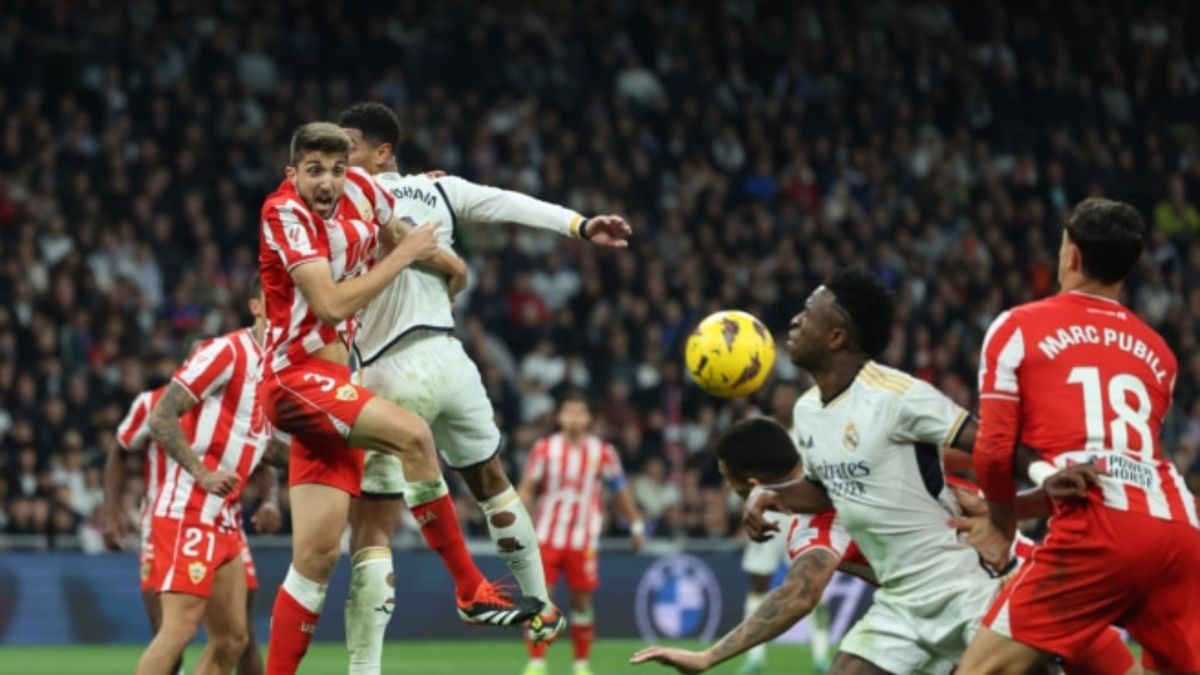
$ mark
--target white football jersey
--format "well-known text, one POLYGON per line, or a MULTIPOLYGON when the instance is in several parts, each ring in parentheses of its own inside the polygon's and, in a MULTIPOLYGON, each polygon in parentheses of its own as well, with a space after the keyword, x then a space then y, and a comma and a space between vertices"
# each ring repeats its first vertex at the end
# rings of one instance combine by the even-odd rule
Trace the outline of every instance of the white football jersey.
POLYGON ((969 414, 935 388, 900 371, 868 361, 848 388, 824 404, 815 385, 795 403, 793 434, 803 457, 807 477, 824 485, 837 511, 837 517, 873 568, 881 585, 880 592, 902 605, 921 605, 921 598, 966 583, 992 583, 973 548, 959 542, 955 532, 946 519, 960 510, 946 483, 940 447, 952 445, 969 414))
MULTIPOLYGON (((405 175, 390 172, 374 175, 375 180, 395 197, 393 212, 417 225, 440 220, 439 243, 442 248, 452 251, 456 229, 465 222, 499 223, 510 222, 549 230, 570 236, 585 219, 577 212, 518 193, 475 184, 454 176, 432 179, 423 174, 405 175)), ((361 365, 370 365, 412 331, 419 329, 449 332, 453 330, 454 322, 446 280, 442 275, 412 267, 401 272, 394 281, 366 307, 356 339, 356 351, 361 365)))

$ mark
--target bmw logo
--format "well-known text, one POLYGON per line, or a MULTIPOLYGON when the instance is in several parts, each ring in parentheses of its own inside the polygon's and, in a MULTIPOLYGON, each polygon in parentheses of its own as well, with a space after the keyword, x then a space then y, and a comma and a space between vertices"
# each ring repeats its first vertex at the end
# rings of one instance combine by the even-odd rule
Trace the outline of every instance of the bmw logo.
POLYGON ((710 641, 716 633, 721 613, 721 592, 713 571, 702 559, 685 554, 663 556, 651 565, 643 575, 638 585, 635 604, 637 625, 642 638, 647 641, 688 638, 710 641))

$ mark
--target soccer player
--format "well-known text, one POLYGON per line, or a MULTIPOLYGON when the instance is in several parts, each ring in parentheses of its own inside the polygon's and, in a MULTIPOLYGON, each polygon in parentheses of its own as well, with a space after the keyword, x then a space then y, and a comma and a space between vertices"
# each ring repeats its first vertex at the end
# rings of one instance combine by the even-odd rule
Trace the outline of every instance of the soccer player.
MULTIPOLYGON (((144 515, 153 521, 143 525, 149 537, 143 562, 143 583, 149 583, 158 595, 162 622, 136 667, 137 674, 174 673, 183 651, 204 622, 209 639, 196 669, 196 673, 229 673, 242 660, 246 673, 263 671, 256 646, 250 654, 248 584, 257 584, 241 527, 240 493, 268 447, 269 433, 256 394, 262 342, 266 324, 260 286, 255 281, 248 304, 255 324, 200 344, 162 390, 139 397, 142 402, 120 428, 121 443, 131 448, 146 444, 137 429, 144 423, 156 447, 150 450, 147 475, 154 478, 144 515)), ((265 514, 260 523, 266 529, 280 525, 277 510, 272 524, 265 514)), ((272 471, 266 480, 275 482, 272 471)))
MULTIPOLYGON (((430 427, 416 414, 350 381, 349 350, 358 327, 357 314, 404 269, 417 262, 454 258, 438 251, 436 226, 408 227, 392 209, 394 199, 361 170, 347 167, 351 141, 334 123, 317 122, 301 126, 293 135, 287 176, 262 205, 260 262, 270 327, 260 394, 267 417, 281 430, 292 435, 289 482, 293 519, 293 562, 277 595, 273 613, 267 667, 269 673, 294 673, 307 650, 325 599, 326 586, 339 556, 340 534, 345 529, 351 497, 360 493, 363 464, 362 446, 402 457, 406 477, 405 498, 429 546, 439 554, 453 578, 459 614, 470 624, 515 625, 535 616, 543 604, 533 597, 514 602, 483 577, 467 550, 450 495, 440 472, 430 427)), ((462 261, 438 269, 462 270, 462 261)))
MULTIPOLYGON (((774 537, 765 542, 747 541, 742 558, 742 568, 748 577, 748 589, 744 605, 744 617, 753 616, 769 591, 771 582, 777 570, 788 560, 791 543, 783 537, 774 537)), ((827 613, 821 603, 812 609, 810 644, 814 669, 824 673, 829 667, 828 650, 829 646, 827 613)), ((771 401, 772 417, 786 428, 791 428, 792 410, 798 395, 795 384, 790 382, 780 382, 772 393, 771 401)), ((766 642, 750 649, 742 666, 739 670, 739 675, 749 675, 763 671, 766 666, 766 642)), ((767 515, 782 529, 792 522, 792 517, 781 514, 772 513, 767 515)))
MULTIPOLYGON (((574 675, 591 675, 588 658, 594 637, 592 594, 599 586, 597 549, 604 512, 603 492, 606 486, 613 493, 619 509, 631 523, 630 535, 634 550, 640 550, 644 539, 644 523, 626 480, 616 451, 611 444, 589 433, 592 418, 587 399, 581 394, 572 392, 561 398, 557 415, 560 432, 537 442, 532 450, 518 491, 526 504, 537 504, 536 531, 545 566, 547 587, 552 591, 560 574, 565 576, 572 610, 570 631, 574 645, 574 675)), ((548 644, 529 642, 530 659, 524 675, 542 675, 546 673, 545 654, 548 644)))
MULTIPOLYGON (((499 456, 501 437, 478 369, 453 334, 452 299, 444 276, 425 269, 404 269, 365 310, 355 346, 363 386, 421 415, 431 427, 437 447, 448 466, 458 471, 485 515, 491 538, 525 594, 545 602, 538 639, 552 640, 566 623, 549 598, 532 520, 505 474, 499 456)), ((456 228, 477 223, 518 223, 606 246, 623 247, 631 230, 618 216, 599 216, 588 219, 573 211, 517 193, 478 185, 453 176, 400 175, 397 152, 403 132, 396 114, 385 105, 369 102, 352 105, 339 116, 339 124, 353 140, 349 164, 365 170, 396 199, 394 210, 418 221, 452 222, 455 227, 439 229, 439 247, 452 251, 456 228)), ((390 540, 398 522, 404 483, 401 462, 394 456, 367 450, 361 498, 351 506, 352 577, 346 619, 351 675, 379 672, 383 638, 390 614, 374 609, 392 602, 390 540)))
POLYGON ((806 473, 804 479, 753 491, 746 505, 745 521, 752 538, 762 539, 778 528, 763 519, 765 509, 814 514, 835 505, 841 522, 870 561, 882 585, 869 612, 844 638, 832 669, 853 668, 858 672, 907 673, 953 661, 961 655, 980 616, 997 591, 999 583, 980 566, 976 551, 960 542, 945 521, 956 504, 945 479, 941 446, 972 450, 976 426, 966 412, 933 387, 902 372, 879 365, 872 360, 889 342, 895 306, 888 292, 873 276, 854 270, 840 270, 808 297, 804 310, 793 319, 786 347, 794 363, 809 372, 816 384, 797 401, 792 418, 806 473))
POLYGON ((1038 450, 1044 461, 1029 468, 1034 481, 1059 466, 1092 463, 1099 469, 1098 486, 1083 503, 1057 503, 1047 539, 1036 551, 1034 561, 993 605, 963 661, 963 673, 1025 673, 1054 655, 1070 655, 1089 643, 1111 622, 1124 626, 1143 647, 1143 664, 1150 671, 1200 672, 1200 533, 1194 498, 1160 448, 1160 428, 1173 396, 1177 361, 1162 338, 1119 301, 1124 281, 1139 260, 1145 242, 1145 224, 1129 204, 1091 197, 1075 207, 1063 231, 1058 268, 1060 294, 1011 309, 996 318, 985 337, 980 366, 981 426, 975 471, 985 492, 1001 556, 1015 533, 1012 468, 1014 447, 1020 443, 1038 450))
MULTIPOLYGON (((875 574, 837 518, 833 509, 810 515, 785 516, 788 526, 781 530, 790 567, 782 585, 767 595, 755 611, 717 643, 703 651, 658 647, 644 648, 630 660, 633 665, 653 661, 690 673, 702 672, 781 634, 816 608, 835 570, 840 569, 878 586, 875 574)), ((794 444, 783 427, 766 418, 752 418, 735 424, 717 440, 716 451, 723 478, 745 499, 755 485, 786 483, 803 479, 803 468, 794 444)), ((1117 632, 1109 628, 1081 659, 1065 665, 1068 675, 1124 674, 1135 662, 1117 632)), ((947 474, 956 499, 968 515, 986 511, 975 486, 947 474)), ((950 672, 955 662, 948 659, 923 667, 925 673, 950 672)), ((1027 560, 1033 542, 1020 541, 1017 551, 1022 560, 1027 560)), ((1059 496, 1080 494, 1069 488, 1059 496)))

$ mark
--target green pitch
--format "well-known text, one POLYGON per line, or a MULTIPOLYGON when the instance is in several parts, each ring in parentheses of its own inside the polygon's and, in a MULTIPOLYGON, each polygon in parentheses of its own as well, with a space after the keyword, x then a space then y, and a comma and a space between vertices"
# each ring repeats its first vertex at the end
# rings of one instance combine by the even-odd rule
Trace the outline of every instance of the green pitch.
MULTIPOLYGON (((457 675, 520 675, 526 659, 521 643, 494 641, 440 641, 436 642, 391 642, 386 645, 383 672, 416 675, 452 674, 457 675)), ((5 647, 0 650, 0 673, 7 675, 129 675, 142 649, 135 646, 87 646, 83 647, 5 647)), ((604 640, 596 643, 591 660, 592 669, 598 675, 619 672, 666 674, 676 672, 657 665, 629 666, 626 660, 643 645, 640 641, 604 640)), ((307 675, 333 675, 346 672, 345 648, 340 644, 318 643, 311 649, 299 673, 307 675)), ((807 648, 779 645, 768 649, 769 675, 805 675, 812 672, 807 648)), ((570 675, 572 656, 570 642, 567 638, 549 651, 549 675, 570 675)), ((737 671, 741 660, 735 660, 710 672, 731 675, 737 671)), ((196 664, 200 649, 192 647, 185 658, 188 666, 196 664)))

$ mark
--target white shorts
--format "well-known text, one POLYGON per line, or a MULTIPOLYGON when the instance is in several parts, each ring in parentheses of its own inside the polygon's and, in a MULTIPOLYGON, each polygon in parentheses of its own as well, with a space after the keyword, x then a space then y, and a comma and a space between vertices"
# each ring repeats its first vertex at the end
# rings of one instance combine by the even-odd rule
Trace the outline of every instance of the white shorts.
POLYGON ((745 547, 742 562, 742 570, 749 574, 759 576, 772 576, 787 559, 787 541, 788 529, 792 516, 773 512, 766 512, 766 518, 781 528, 770 540, 763 542, 748 541, 745 547))
POLYGON ((916 607, 893 603, 885 591, 876 592, 872 606, 842 639, 839 650, 858 656, 891 673, 920 673, 930 675, 944 675, 951 672, 980 626, 983 617, 1000 587, 1000 580, 984 580, 984 583, 960 584, 934 595, 923 598, 916 607))
MULTIPOLYGON (((494 422, 494 413, 477 367, 467 354, 458 340, 448 334, 424 332, 407 337, 387 355, 362 369, 361 384, 376 394, 390 400, 419 415, 430 425, 438 450, 447 465, 455 469, 467 468, 490 460, 499 450, 501 435, 494 422)), ((394 456, 367 450, 361 491, 369 496, 401 496, 404 484, 401 462, 394 456)))

